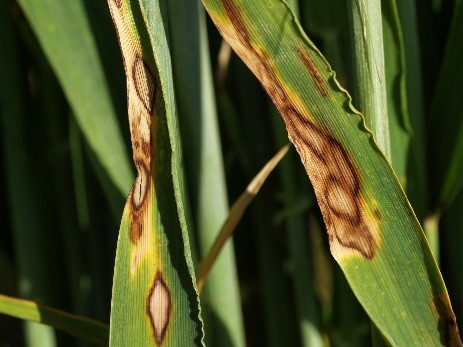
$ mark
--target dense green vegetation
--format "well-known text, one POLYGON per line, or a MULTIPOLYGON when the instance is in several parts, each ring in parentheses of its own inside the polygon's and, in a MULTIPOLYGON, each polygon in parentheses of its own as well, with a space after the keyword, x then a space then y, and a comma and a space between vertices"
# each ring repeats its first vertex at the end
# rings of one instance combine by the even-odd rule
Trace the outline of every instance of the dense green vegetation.
MULTIPOLYGON (((0 234, 0 294, 29 299, 70 313, 109 323, 116 242, 124 204, 136 175, 132 161, 123 64, 108 6, 104 1, 77 0, 72 2, 34 0, 0 1, 0 46, 1 194, 3 230, 0 234)), ((381 2, 382 19, 371 22, 372 28, 383 33, 385 92, 382 101, 369 101, 373 93, 361 75, 363 54, 356 42, 369 15, 354 1, 292 1, 291 5, 302 26, 332 66, 341 84, 352 93, 354 106, 365 113, 367 124, 376 137, 386 130, 377 127, 367 103, 385 102, 389 139, 381 142, 423 228, 445 281, 459 326, 463 324, 463 215, 463 100, 459 83, 463 77, 463 12, 461 1, 381 2)), ((234 234, 212 270, 200 299, 207 346, 311 346, 315 345, 356 346, 380 344, 381 336, 355 297, 340 268, 330 254, 325 227, 312 188, 296 151, 292 147, 246 211, 234 234)), ((191 251, 195 264, 205 257, 232 205, 258 171, 287 141, 288 134, 276 110, 256 78, 225 43, 200 3, 169 0, 161 5, 172 63, 172 75, 182 150, 191 251)), ((0 315, 0 346, 45 346, 81 344, 78 340, 51 327, 0 315)), ((82 329, 96 334, 106 340, 106 327, 84 320, 82 329)), ((16 315, 56 326, 53 315, 44 318, 16 315)), ((7 301, 0 303, 2 313, 12 308, 7 301)), ((41 307, 37 312, 51 312, 41 307)))

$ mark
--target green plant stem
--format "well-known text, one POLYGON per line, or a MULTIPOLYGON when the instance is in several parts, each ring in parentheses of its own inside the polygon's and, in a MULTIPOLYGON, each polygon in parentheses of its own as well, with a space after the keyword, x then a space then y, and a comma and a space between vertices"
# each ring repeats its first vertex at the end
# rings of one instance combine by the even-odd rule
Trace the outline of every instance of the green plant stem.
MULTIPOLYGON (((187 180, 190 203, 196 234, 193 238, 198 241, 199 255, 205 257, 219 233, 220 228, 228 213, 228 200, 222 156, 222 149, 217 116, 209 50, 209 44, 204 10, 199 1, 195 0, 186 3, 182 0, 171 0, 167 2, 169 18, 170 42, 172 53, 175 88, 183 146, 185 154, 187 180)), ((237 347, 245 345, 244 329, 233 241, 232 238, 224 247, 214 264, 201 297, 204 309, 206 344, 237 347)))
MULTIPOLYGON (((387 107, 386 77, 385 73, 381 1, 379 0, 349 0, 348 4, 349 11, 351 38, 353 42, 354 64, 354 70, 356 83, 354 90, 361 111, 364 115, 367 127, 371 130, 378 145, 390 163, 392 163, 389 128, 389 123, 387 107)), ((376 327, 372 324, 373 345, 378 347, 382 345, 379 333, 376 327)))
POLYGON ((354 92, 355 98, 353 103, 358 103, 361 112, 364 114, 367 126, 371 130, 378 145, 390 162, 391 160, 390 149, 389 124, 388 120, 386 86, 384 59, 383 38, 382 29, 381 6, 380 0, 349 0, 348 4, 353 52, 355 65, 354 67, 356 84, 354 92))

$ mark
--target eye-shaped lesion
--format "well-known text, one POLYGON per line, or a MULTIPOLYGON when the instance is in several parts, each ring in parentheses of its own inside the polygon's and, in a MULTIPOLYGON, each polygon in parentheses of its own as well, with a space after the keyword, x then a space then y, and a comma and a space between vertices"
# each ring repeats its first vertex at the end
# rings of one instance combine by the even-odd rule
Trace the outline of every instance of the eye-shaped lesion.
POLYGON ((136 245, 137 245, 144 232, 143 219, 147 211, 147 206, 146 202, 150 188, 150 171, 142 160, 138 160, 136 163, 138 174, 129 196, 130 206, 131 225, 129 234, 131 242, 136 245))
POLYGON ((145 61, 140 55, 136 54, 132 67, 132 78, 135 88, 136 93, 139 99, 143 105, 146 111, 151 115, 153 110, 156 92, 157 87, 155 78, 153 73, 148 65, 145 61))
POLYGON ((163 277, 161 272, 157 270, 151 289, 147 298, 146 307, 146 312, 149 318, 155 341, 157 345, 161 345, 165 337, 170 322, 170 318, 172 311, 172 305, 171 294, 163 277))
POLYGON ((293 107, 287 104, 285 117, 290 118, 288 129, 295 144, 303 159, 303 163, 312 180, 330 238, 330 242, 336 242, 343 247, 357 251, 365 258, 372 259, 376 253, 377 245, 363 200, 360 187, 360 176, 355 166, 349 156, 340 143, 327 132, 308 120, 293 107))
POLYGON ((133 187, 131 196, 132 206, 135 210, 139 210, 146 198, 148 189, 149 188, 150 174, 149 170, 143 162, 140 161, 136 163, 138 174, 135 183, 133 187))

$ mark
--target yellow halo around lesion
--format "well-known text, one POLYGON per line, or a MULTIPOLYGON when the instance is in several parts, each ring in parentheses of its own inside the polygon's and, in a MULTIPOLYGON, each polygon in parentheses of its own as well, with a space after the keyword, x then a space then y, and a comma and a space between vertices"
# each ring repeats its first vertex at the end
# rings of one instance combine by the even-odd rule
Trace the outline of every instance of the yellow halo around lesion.
POLYGON ((155 215, 154 211, 156 202, 154 197, 155 192, 153 180, 151 177, 151 188, 145 202, 148 206, 143 210, 143 214, 140 218, 142 228, 140 237, 136 243, 130 243, 130 274, 132 279, 135 279, 137 274, 145 263, 147 262, 157 269, 162 268, 159 246, 160 242, 159 238, 159 234, 157 231, 157 224, 155 220, 155 215))

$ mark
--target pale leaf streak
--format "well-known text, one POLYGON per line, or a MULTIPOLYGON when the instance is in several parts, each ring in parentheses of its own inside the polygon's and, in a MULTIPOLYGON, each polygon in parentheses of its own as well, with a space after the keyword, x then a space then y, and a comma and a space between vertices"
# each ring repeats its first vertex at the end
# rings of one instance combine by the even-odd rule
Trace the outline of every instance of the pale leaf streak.
POLYGON ((122 0, 112 0, 118 8, 121 8, 122 6, 122 0))
POLYGON ((220 88, 223 88, 225 84, 228 73, 228 70, 232 51, 230 45, 224 40, 222 40, 217 59, 217 83, 220 88))
POLYGON ((152 114, 154 104, 156 89, 156 85, 154 76, 150 68, 141 55, 135 53, 135 59, 132 66, 132 78, 134 82, 136 93, 139 99, 142 103, 148 115, 152 114))
POLYGON ((162 274, 159 270, 155 276, 155 278, 147 299, 146 308, 146 312, 150 320, 150 322, 153 332, 155 341, 157 345, 161 345, 165 337, 169 324, 172 311, 172 301, 170 292, 163 278, 162 274))
POLYGON ((266 164, 248 185, 246 189, 234 203, 231 208, 228 216, 217 236, 213 245, 209 252, 199 267, 197 282, 198 291, 201 291, 204 285, 207 276, 215 261, 226 242, 231 236, 237 225, 241 219, 245 211, 250 203, 257 194, 269 175, 289 150, 290 144, 288 143, 277 152, 266 164))

